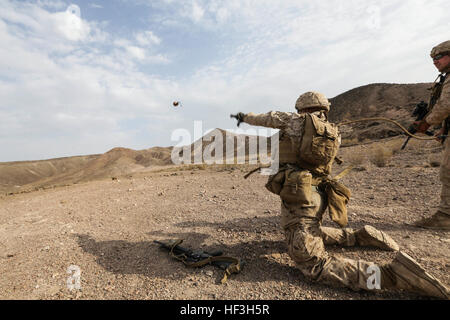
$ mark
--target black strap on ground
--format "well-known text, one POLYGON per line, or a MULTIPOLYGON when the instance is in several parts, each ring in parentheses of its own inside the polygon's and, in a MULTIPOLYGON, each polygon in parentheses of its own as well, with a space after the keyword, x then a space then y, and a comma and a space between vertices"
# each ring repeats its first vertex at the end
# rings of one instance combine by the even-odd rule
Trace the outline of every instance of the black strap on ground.
POLYGON ((195 251, 181 247, 180 245, 183 241, 183 239, 172 239, 174 240, 156 241, 158 240, 153 241, 169 251, 169 255, 182 262, 188 267, 194 268, 198 267, 202 267, 206 265, 212 265, 218 267, 223 270, 225 270, 221 283, 223 284, 227 282, 228 278, 231 274, 239 273, 242 269, 243 263, 240 259, 228 256, 223 256, 221 251, 210 253, 203 251, 195 251))

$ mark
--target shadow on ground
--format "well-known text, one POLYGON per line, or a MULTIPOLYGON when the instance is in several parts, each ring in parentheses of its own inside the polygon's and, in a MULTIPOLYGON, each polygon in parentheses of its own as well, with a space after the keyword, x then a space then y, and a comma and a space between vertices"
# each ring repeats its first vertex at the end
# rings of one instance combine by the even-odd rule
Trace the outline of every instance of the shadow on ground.
MULTIPOLYGON (((79 234, 77 240, 82 250, 96 257, 96 262, 107 271, 118 274, 139 274, 153 278, 163 278, 173 280, 181 280, 199 272, 195 269, 186 267, 180 262, 170 257, 167 250, 161 248, 152 240, 185 239, 182 246, 192 249, 200 249, 207 251, 222 250, 224 255, 236 257, 246 262, 241 273, 231 275, 232 280, 253 283, 272 281, 295 285, 317 293, 324 292, 329 292, 330 288, 324 284, 311 282, 301 274, 287 254, 283 237, 278 227, 278 216, 269 216, 260 218, 256 227, 253 218, 243 218, 225 222, 189 221, 176 224, 175 227, 190 229, 197 226, 210 227, 214 230, 223 229, 230 231, 261 232, 258 228, 270 230, 277 233, 278 240, 271 240, 265 239, 244 241, 234 244, 223 244, 212 246, 205 245, 205 241, 213 239, 213 234, 198 233, 192 232, 170 233, 158 231, 148 233, 153 239, 149 241, 131 242, 120 240, 98 241, 88 235, 79 234)), ((332 288, 333 292, 339 297, 358 299, 417 299, 417 297, 401 293, 383 292, 355 292, 345 288, 332 288)), ((376 249, 356 248, 348 248, 352 251, 360 250, 376 252, 376 249)), ((224 272, 218 268, 216 282, 220 281, 224 272)), ((335 247, 330 247, 330 254, 339 249, 335 247)))

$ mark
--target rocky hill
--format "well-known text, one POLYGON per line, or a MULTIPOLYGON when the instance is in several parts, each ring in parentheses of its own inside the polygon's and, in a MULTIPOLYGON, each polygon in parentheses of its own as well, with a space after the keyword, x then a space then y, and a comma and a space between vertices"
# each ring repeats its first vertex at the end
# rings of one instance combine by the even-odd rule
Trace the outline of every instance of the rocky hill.
POLYGON ((0 178, 2 182, 0 185, 0 192, 10 193, 28 191, 53 186, 59 186, 109 177, 115 177, 135 172, 151 167, 166 166, 171 164, 171 153, 172 147, 154 147, 152 148, 138 151, 125 148, 115 148, 103 154, 86 156, 71 157, 47 160, 0 163, 0 178))
MULTIPOLYGON (((149 170, 164 166, 173 165, 171 156, 173 147, 155 147, 143 150, 135 150, 124 148, 115 148, 103 154, 62 158, 46 160, 0 163, 0 193, 13 193, 33 190, 46 187, 70 184, 105 178, 110 178, 149 170)), ((383 117, 396 120, 407 127, 413 120, 411 114, 416 104, 422 100, 427 101, 429 94, 430 83, 408 84, 391 84, 381 83, 363 86, 350 90, 331 99, 332 106, 329 116, 331 121, 336 123, 346 120, 351 120, 370 117, 383 117)), ((189 163, 200 162, 205 162, 203 155, 207 155, 216 160, 220 158, 218 152, 222 151, 222 158, 224 163, 242 162, 243 160, 258 159, 258 154, 249 151, 249 146, 253 143, 255 148, 259 148, 259 144, 264 141, 270 153, 270 139, 265 138, 259 139, 255 136, 239 135, 216 128, 186 149, 180 148, 178 155, 183 158, 183 153, 190 149, 189 163), (220 139, 222 147, 216 148, 216 139, 220 139), (195 154, 199 156, 196 160, 195 154)), ((376 122, 370 121, 343 127, 342 131, 344 146, 395 136, 403 133, 399 128, 387 122, 376 122)))
POLYGON ((241 134, 237 134, 221 129, 217 128, 209 132, 189 146, 177 148, 181 159, 183 152, 190 150, 190 160, 187 160, 188 163, 196 163, 196 161, 202 163, 208 163, 208 160, 214 160, 214 163, 219 163, 220 159, 225 164, 241 163, 247 161, 255 161, 259 160, 258 151, 261 148, 267 150, 270 155, 271 144, 270 138, 241 134))
POLYGON ((35 161, 6 162, 0 163, 0 192, 15 191, 19 190, 23 186, 47 179, 58 175, 62 175, 79 170, 85 166, 90 162, 98 158, 101 155, 90 155, 88 156, 78 156, 35 161))
MULTIPOLYGON (((332 105, 329 116, 331 122, 340 122, 344 120, 351 120, 372 117, 383 117, 395 120, 407 127, 414 120, 411 114, 416 104, 422 101, 427 102, 429 98, 431 83, 405 84, 393 84, 381 83, 366 85, 350 90, 329 100, 332 105)), ((365 122, 352 125, 353 130, 350 132, 343 132, 344 141, 350 141, 359 142, 367 140, 380 139, 399 135, 402 131, 396 126, 386 122, 365 122)))

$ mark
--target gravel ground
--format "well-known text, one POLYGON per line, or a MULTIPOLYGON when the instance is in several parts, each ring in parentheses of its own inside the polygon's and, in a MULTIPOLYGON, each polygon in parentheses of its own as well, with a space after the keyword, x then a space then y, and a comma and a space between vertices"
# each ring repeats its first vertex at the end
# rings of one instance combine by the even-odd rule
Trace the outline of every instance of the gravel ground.
MULTIPOLYGON (((287 255, 279 220, 280 199, 263 188, 267 177, 255 174, 245 181, 243 168, 201 168, 186 170, 154 172, 125 177, 0 197, 0 299, 300 299, 423 299, 414 295, 388 292, 358 292, 311 282, 301 275, 287 255), (172 259, 152 241, 170 238, 183 238, 185 247, 222 250, 225 254, 243 259, 247 263, 240 274, 230 276, 226 285, 219 284, 224 271, 211 266, 193 270, 172 259), (75 275, 67 270, 72 267, 80 272, 80 289, 69 290, 67 280, 75 275)), ((446 285, 450 286, 450 233, 417 229, 407 225, 422 216, 432 214, 439 203, 440 183, 438 177, 439 167, 429 166, 430 150, 411 147, 391 157, 390 165, 377 167, 366 161, 358 165, 356 169, 342 180, 354 192, 349 204, 350 227, 358 228, 368 224, 389 233, 405 252, 409 254, 446 285)), ((329 252, 337 255, 376 262, 382 264, 390 261, 396 254, 369 248, 351 248, 329 247, 329 252)), ((358 152, 368 152, 370 145, 342 149, 344 161, 350 159, 358 152)), ((327 217, 324 225, 333 226, 327 217)))

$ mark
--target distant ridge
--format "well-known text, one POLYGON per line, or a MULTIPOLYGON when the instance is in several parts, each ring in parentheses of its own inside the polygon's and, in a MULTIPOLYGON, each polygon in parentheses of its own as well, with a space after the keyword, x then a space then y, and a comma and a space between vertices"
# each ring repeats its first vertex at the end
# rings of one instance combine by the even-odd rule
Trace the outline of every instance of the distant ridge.
MULTIPOLYGON (((363 86, 350 90, 330 99, 331 105, 329 116, 330 121, 334 122, 371 117, 383 117, 395 120, 407 126, 413 121, 412 112, 416 104, 423 100, 427 102, 429 98, 431 83, 401 84, 375 83, 363 86)), ((349 140, 363 141, 367 139, 381 139, 401 134, 401 130, 394 125, 383 122, 368 122, 352 125, 354 129, 352 133, 343 133, 343 138, 349 140)))
MULTIPOLYGON (((173 147, 156 147, 140 150, 116 147, 103 154, 68 157, 47 160, 8 162, 0 163, 0 193, 11 193, 57 185, 62 185, 124 175, 146 170, 155 167, 173 165, 171 157, 173 147)), ((384 117, 398 121, 407 127, 413 120, 411 113, 417 103, 423 100, 428 100, 431 83, 401 84, 375 83, 355 88, 330 99, 332 105, 328 118, 333 122, 370 117, 384 117)), ((190 146, 191 152, 191 162, 193 163, 194 151, 202 155, 213 142, 212 136, 221 136, 223 144, 222 152, 225 159, 226 153, 226 144, 233 140, 233 155, 244 154, 247 160, 249 156, 248 143, 252 136, 239 135, 217 128, 203 137, 202 143, 194 143, 190 146), (241 150, 237 143, 238 139, 245 139, 245 150, 241 150)), ((400 129, 388 123, 380 122, 368 122, 352 125, 352 130, 342 132, 343 140, 356 143, 367 140, 381 139, 401 134, 400 129)), ((267 149, 270 150, 270 140, 266 139, 267 149)))

